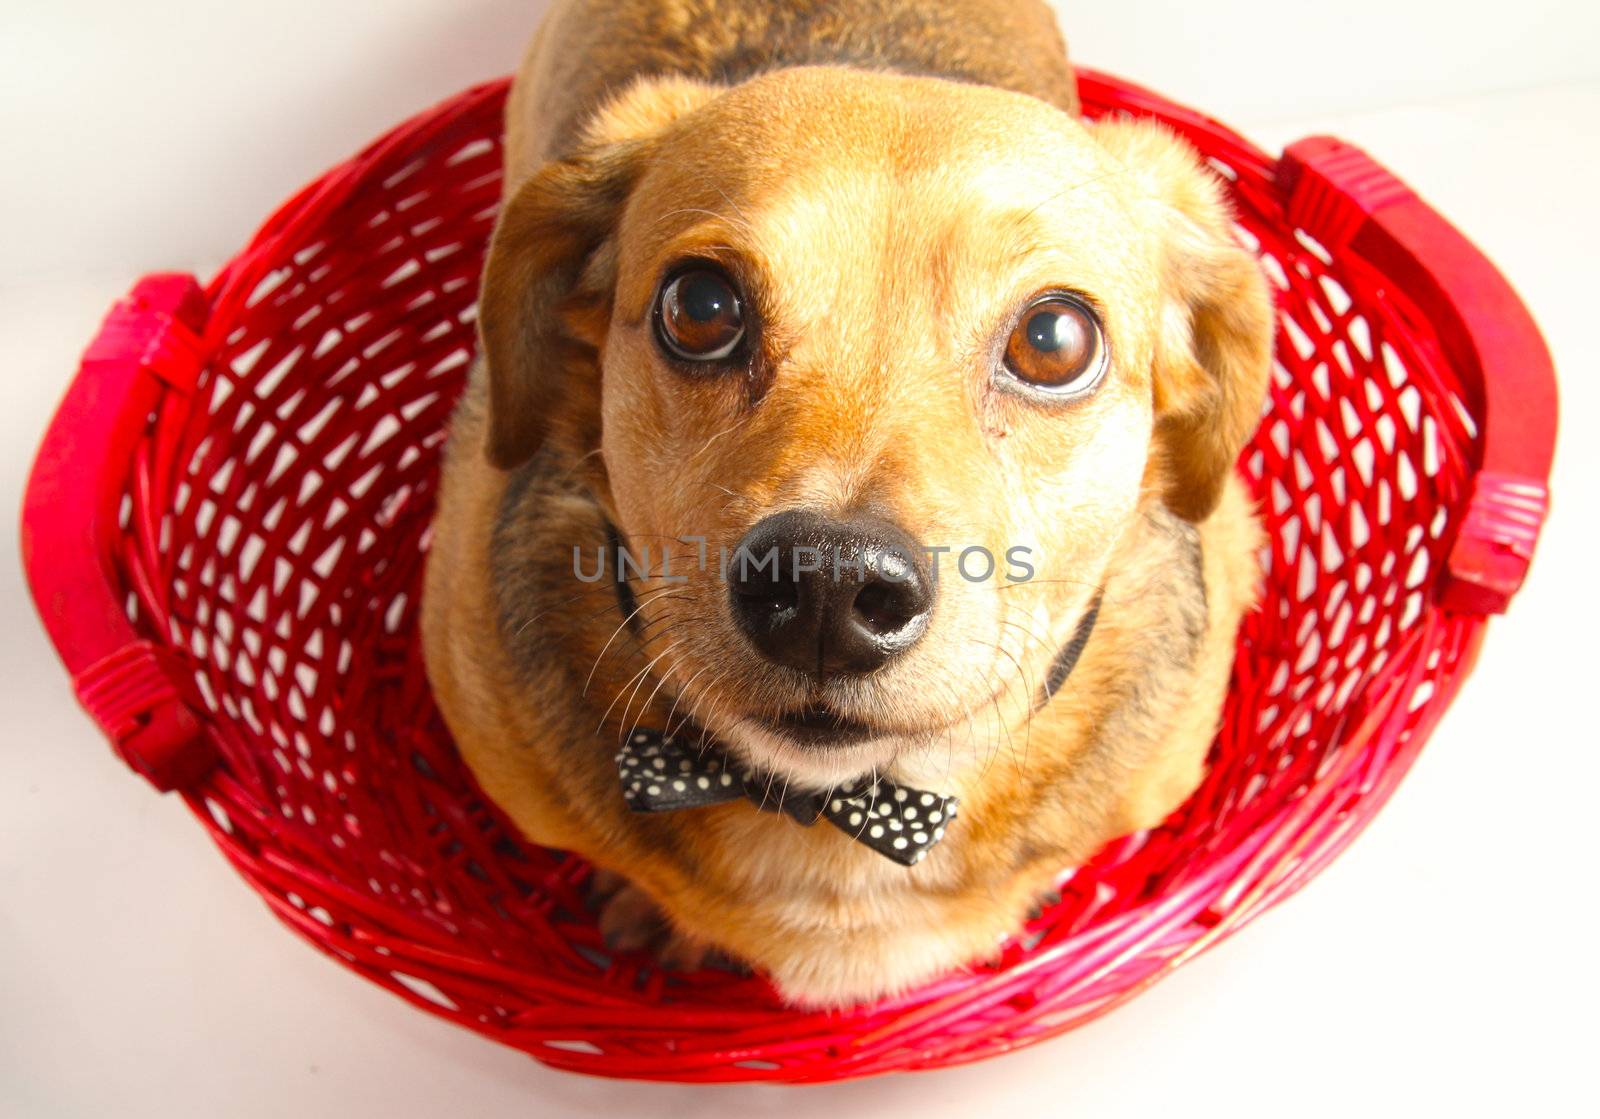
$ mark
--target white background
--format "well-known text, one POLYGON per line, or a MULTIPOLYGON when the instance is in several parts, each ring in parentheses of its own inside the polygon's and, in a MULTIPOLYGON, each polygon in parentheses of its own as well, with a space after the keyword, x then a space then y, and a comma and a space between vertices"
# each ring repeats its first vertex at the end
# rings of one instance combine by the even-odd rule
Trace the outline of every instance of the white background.
MULTIPOLYGON (((1563 372, 1564 433, 1554 483, 1557 504, 1529 584, 1511 616, 1494 624, 1477 673, 1393 803, 1351 851, 1303 894, 1109 1019, 1039 1048, 972 1068, 826 1088, 665 1088, 598 1082, 556 1073, 416 1012, 325 960, 283 930, 231 874, 178 804, 158 797, 116 764, 75 704, 26 599, 14 557, 0 571, 0 1116, 842 1115, 1330 1115, 1354 1111, 1594 1114, 1593 819, 1597 781, 1595 580, 1600 348, 1595 344, 1600 16, 1572 0, 1155 3, 1065 6, 1075 56, 1206 108, 1271 147, 1313 131, 1334 131, 1367 147, 1473 236, 1506 271, 1540 319, 1563 372)), ((13 526, 29 456, 101 311, 142 271, 215 268, 281 197, 392 123, 462 86, 510 70, 543 5, 519 0, 279 0, 266 4, 9 0, 0 20, 0 515, 13 526)))

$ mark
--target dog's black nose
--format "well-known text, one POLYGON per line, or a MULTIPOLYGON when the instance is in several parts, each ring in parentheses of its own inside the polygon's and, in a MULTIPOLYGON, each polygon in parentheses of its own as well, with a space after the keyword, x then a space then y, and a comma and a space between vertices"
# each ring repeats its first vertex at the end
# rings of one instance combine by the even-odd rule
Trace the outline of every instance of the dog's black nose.
POLYGON ((748 533, 728 561, 728 576, 734 617, 753 644, 770 660, 816 676, 859 675, 874 671, 916 643, 925 632, 934 601, 934 586, 926 554, 906 532, 883 520, 863 516, 840 520, 805 511, 792 511, 765 518, 748 533))

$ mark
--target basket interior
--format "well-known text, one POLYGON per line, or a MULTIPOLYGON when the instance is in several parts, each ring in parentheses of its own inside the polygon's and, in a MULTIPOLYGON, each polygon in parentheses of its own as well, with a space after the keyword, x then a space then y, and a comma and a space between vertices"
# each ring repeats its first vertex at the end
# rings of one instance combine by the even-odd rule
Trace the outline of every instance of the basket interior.
POLYGON ((225 852, 280 916, 329 953, 410 1000, 559 1064, 604 1073, 696 1079, 804 1079, 967 1060, 1054 1033, 1103 1009, 1295 888, 1346 843, 1403 771, 1465 653, 1466 638, 1432 607, 1431 589, 1478 454, 1472 412, 1428 325, 1400 292, 1286 224, 1272 161, 1216 123, 1105 81, 1085 86, 1088 113, 1157 112, 1200 147, 1231 186, 1243 240, 1258 251, 1279 297, 1281 326, 1268 415, 1240 464, 1259 499, 1270 536, 1266 601, 1243 629, 1233 687, 1209 775, 1199 793, 1160 831, 1117 843, 1071 877, 1061 895, 993 965, 945 980, 897 1004, 826 1016, 783 1011, 763 981, 716 970, 680 978, 604 952, 580 897, 586 869, 577 859, 526 846, 475 790, 433 708, 417 654, 417 599, 444 428, 473 353, 476 281, 498 198, 502 85, 483 87, 409 123, 290 202, 211 287, 210 355, 194 407, 154 418, 123 505, 128 541, 119 561, 135 621, 186 659, 225 765, 190 800, 225 852))

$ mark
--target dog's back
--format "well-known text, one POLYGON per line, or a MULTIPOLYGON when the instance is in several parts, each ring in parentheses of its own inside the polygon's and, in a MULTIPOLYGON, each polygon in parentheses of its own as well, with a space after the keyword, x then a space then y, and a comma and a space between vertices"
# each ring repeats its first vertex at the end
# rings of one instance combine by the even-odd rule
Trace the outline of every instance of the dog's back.
POLYGON ((1075 83, 1054 12, 1041 0, 581 0, 559 0, 530 49, 508 109, 508 156, 513 182, 572 147, 587 117, 611 96, 640 77, 674 74, 731 85, 765 71, 801 65, 843 65, 969 81, 1033 95, 1069 112, 1077 111, 1075 83))

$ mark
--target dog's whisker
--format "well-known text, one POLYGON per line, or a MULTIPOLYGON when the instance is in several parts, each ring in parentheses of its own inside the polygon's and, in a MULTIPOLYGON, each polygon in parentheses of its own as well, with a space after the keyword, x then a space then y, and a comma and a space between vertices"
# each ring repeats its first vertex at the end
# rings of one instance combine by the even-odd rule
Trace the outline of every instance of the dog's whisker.
MULTIPOLYGON (((625 617, 622 624, 627 625, 648 605, 664 597, 668 597, 675 588, 674 585, 662 588, 648 589, 641 595, 637 596, 636 609, 625 617)), ((617 605, 614 600, 616 593, 615 587, 608 585, 605 589, 610 592, 613 600, 587 617, 582 621, 591 622, 612 611, 617 605)))
MULTIPOLYGON (((645 665, 629 682, 633 686, 619 723, 626 722, 628 713, 631 709, 633 701, 653 667, 664 657, 670 654, 680 644, 675 642, 645 665)), ((615 708, 616 702, 622 698, 622 692, 628 690, 629 684, 624 684, 602 717, 601 726, 603 728, 611 712, 615 708)))
POLYGON ((727 513, 731 506, 741 505, 748 509, 753 509, 757 507, 755 500, 747 495, 741 494, 724 485, 708 480, 700 480, 697 484, 717 491, 725 495, 729 499, 721 505, 722 512, 727 513))
POLYGON ((765 810, 767 804, 770 797, 773 782, 776 778, 776 773, 769 770, 766 782, 758 809, 765 810))
MULTIPOLYGON (((706 441, 691 457, 691 462, 697 462, 703 455, 707 453, 716 442, 739 428, 743 421, 739 420, 709 437, 706 441)), ((730 495, 734 491, 726 490, 730 495)))
MULTIPOLYGON (((607 652, 620 634, 626 629, 630 622, 644 610, 646 603, 641 601, 637 604, 635 609, 624 618, 613 631, 598 655, 587 676, 580 695, 586 695, 597 671, 607 652)), ((664 597, 673 593, 670 588, 655 593, 656 598, 664 597)))
POLYGON ((713 187, 735 212, 743 223, 745 228, 753 231, 754 227, 748 217, 731 196, 720 186, 713 183, 713 187))
MULTIPOLYGON (((1021 768, 1025 772, 1031 751, 1032 701, 1033 689, 1032 678, 1025 665, 1015 656, 1001 645, 995 645, 996 650, 1010 662, 1016 670, 1015 682, 1021 685, 1023 692, 1021 704, 1024 713, 1023 726, 1023 752, 1021 768)), ((1009 692, 1011 684, 1002 679, 1001 691, 1009 692)))
MULTIPOLYGON (((1024 691, 1023 702, 1025 713, 1025 740, 1024 744, 1025 760, 1031 753, 1031 729, 1036 711, 1034 697, 1040 694, 1036 686, 1036 678, 1023 665, 1019 665, 1019 671, 1023 674, 1024 691)), ((1007 609, 1002 611, 1001 624, 1022 633, 1026 639, 1031 639, 1047 652, 1052 645, 1028 627, 1005 617, 1011 611, 1007 609)), ((1024 640, 1023 656, 1026 657, 1026 640, 1024 640)))
MULTIPOLYGON (((1000 620, 1001 625, 1017 630, 1025 635, 1026 639, 1036 644, 1043 650, 1050 650, 1055 647, 1051 641, 1030 628, 1003 615, 1000 620)), ((1009 613, 1008 609, 1005 613, 1009 613)))
POLYGON ((696 672, 676 690, 674 701, 664 721, 664 733, 670 735, 674 733, 672 729, 672 721, 684 697, 700 677, 710 670, 710 666, 706 665, 696 672))
POLYGON ((564 599, 531 616, 519 625, 511 636, 520 637, 532 625, 564 607, 601 591, 609 591, 613 593, 612 588, 607 585, 602 587, 590 587, 564 599))
POLYGON ((1086 587, 1105 597, 1105 601, 1115 603, 1117 599, 1107 596, 1106 587, 1102 584, 1081 580, 1077 580, 1066 578, 1051 578, 1049 579, 1032 579, 1005 583, 996 588, 997 592, 1006 592, 1028 587, 1059 584, 1086 587))
POLYGON ((1018 758, 1015 743, 1011 735, 1010 728, 999 707, 999 700, 997 696, 991 696, 991 705, 993 706, 996 720, 1004 733, 1007 747, 1015 773, 1018 778, 1022 777, 1023 770, 1018 758))
MULTIPOLYGON (((639 629, 640 651, 648 655, 651 641, 661 639, 679 627, 679 623, 670 619, 670 615, 663 614, 662 617, 648 622, 639 629), (668 622, 658 634, 648 635, 648 629, 664 621, 668 622)), ((591 670, 591 678, 607 657, 607 650, 602 650, 591 670)), ((625 646, 619 645, 612 655, 618 655, 625 646)))
POLYGON ((1040 210, 1076 191, 1110 178, 1125 176, 1128 170, 1120 164, 1117 168, 1080 180, 1053 194, 1049 195, 1016 219, 1017 224, 1023 225, 1040 210))
POLYGON ((657 640, 673 629, 678 628, 680 620, 664 610, 657 618, 647 621, 637 629, 636 635, 639 639, 641 647, 644 651, 648 652, 651 642, 657 640), (656 633, 649 632, 658 625, 664 627, 656 633))
POLYGON ((663 213, 652 222, 649 228, 652 229, 673 218, 692 215, 699 215, 726 222, 755 236, 757 231, 746 218, 739 216, 730 216, 704 207, 681 207, 663 213))
POLYGON ((573 479, 584 465, 592 459, 602 457, 603 449, 597 447, 572 461, 561 476, 562 480, 569 481, 573 479))
MULTIPOLYGON (((1027 659, 1030 644, 1038 647, 1041 652, 1052 655, 1057 646, 1025 625, 1002 616, 1001 625, 1005 628, 1020 634, 1021 647, 1016 656, 1027 659)), ((1033 680, 1025 665, 1019 665, 1019 670, 1028 676, 1027 691, 1032 694, 1033 680)))
MULTIPOLYGON (((630 739, 637 730, 640 722, 649 709, 650 705, 672 674, 674 666, 669 664, 666 671, 660 675, 655 687, 641 706, 639 713, 623 740, 630 739)), ((681 643, 676 643, 663 653, 664 656, 681 643)), ((625 710, 622 722, 627 722, 627 710, 625 710)), ((631 699, 629 705, 631 707, 631 699)))
POLYGON ((601 586, 591 587, 567 597, 532 615, 524 621, 512 632, 511 637, 520 637, 534 624, 572 604, 598 594, 603 594, 609 599, 606 606, 580 620, 584 622, 591 621, 606 613, 614 607, 614 603, 610 601, 615 595, 615 589, 609 584, 601 586))
POLYGON ((611 702, 603 713, 597 727, 596 733, 602 733, 609 717, 611 712, 622 697, 622 693, 635 681, 648 672, 649 665, 647 664, 632 677, 621 685, 614 696, 611 702))
MULTIPOLYGON (((990 717, 990 746, 985 752, 985 761, 981 771, 981 777, 986 778, 1000 754, 1000 738, 1003 731, 1005 735, 1015 762, 1015 747, 1010 742, 1010 732, 999 706, 998 695, 1005 690, 1004 681, 999 678, 996 659, 985 673, 985 680, 994 679, 997 686, 990 689, 987 701, 984 706, 985 713, 990 717)), ((990 642, 977 642, 992 649, 999 650, 990 642)))

